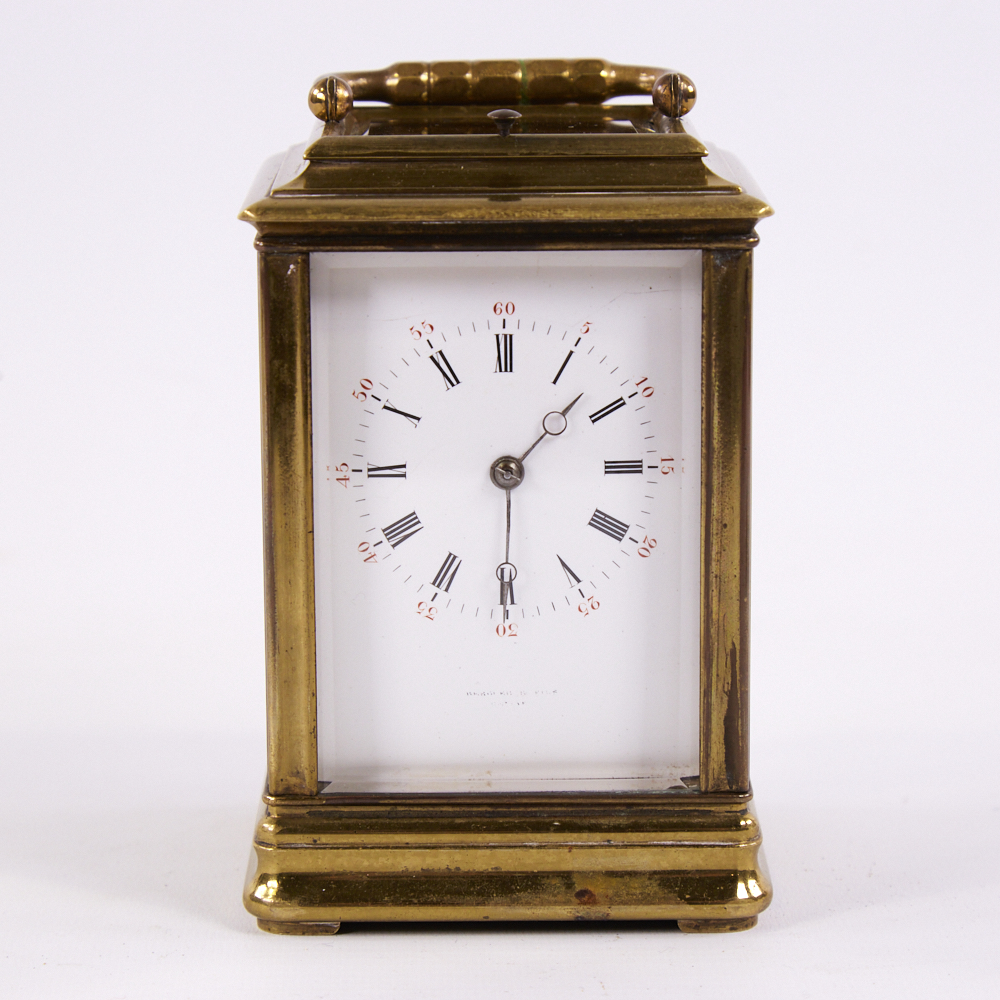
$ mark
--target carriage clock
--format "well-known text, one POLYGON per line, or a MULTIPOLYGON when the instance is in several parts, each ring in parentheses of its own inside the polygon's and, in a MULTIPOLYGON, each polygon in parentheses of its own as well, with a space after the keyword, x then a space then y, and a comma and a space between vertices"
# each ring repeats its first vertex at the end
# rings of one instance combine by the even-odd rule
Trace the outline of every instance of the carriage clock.
POLYGON ((696 99, 692 81, 674 71, 585 60, 398 63, 386 70, 319 78, 308 97, 320 124, 311 141, 265 163, 240 216, 258 230, 261 335, 268 747, 267 780, 245 895, 246 906, 266 931, 296 934, 335 932, 344 921, 675 920, 684 931, 734 931, 752 926, 771 898, 747 770, 751 255, 757 221, 771 213, 735 162, 701 144, 681 123, 696 99), (623 95, 647 95, 647 103, 605 103, 623 95))

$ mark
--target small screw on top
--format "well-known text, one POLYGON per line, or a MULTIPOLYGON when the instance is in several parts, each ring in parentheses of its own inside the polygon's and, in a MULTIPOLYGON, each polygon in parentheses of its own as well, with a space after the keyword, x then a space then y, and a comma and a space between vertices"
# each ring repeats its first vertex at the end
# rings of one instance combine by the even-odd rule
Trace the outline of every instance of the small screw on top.
POLYGON ((520 113, 516 111, 508 109, 499 109, 488 113, 488 117, 493 120, 497 127, 501 137, 507 137, 512 127, 516 120, 522 117, 520 113))

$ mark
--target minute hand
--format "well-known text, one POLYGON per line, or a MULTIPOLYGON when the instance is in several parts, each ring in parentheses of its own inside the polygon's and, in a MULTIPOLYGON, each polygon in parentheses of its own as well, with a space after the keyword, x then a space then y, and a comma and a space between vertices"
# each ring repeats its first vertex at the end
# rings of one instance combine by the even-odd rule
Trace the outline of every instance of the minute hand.
POLYGON ((543 427, 543 433, 527 450, 517 461, 523 462, 535 447, 547 436, 557 436, 564 432, 567 426, 566 415, 584 393, 581 393, 561 411, 552 411, 544 416, 542 423, 543 427))

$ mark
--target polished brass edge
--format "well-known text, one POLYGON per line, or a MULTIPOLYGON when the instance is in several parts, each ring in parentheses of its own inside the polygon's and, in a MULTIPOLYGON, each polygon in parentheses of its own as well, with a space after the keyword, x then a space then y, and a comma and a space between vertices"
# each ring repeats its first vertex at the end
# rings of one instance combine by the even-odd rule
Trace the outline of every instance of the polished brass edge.
POLYGON ((248 910, 259 919, 309 922, 496 919, 500 920, 673 919, 743 920, 761 913, 770 902, 770 886, 755 867, 694 870, 600 870, 572 869, 540 872, 529 866, 519 870, 469 872, 455 870, 332 874, 319 872, 262 870, 248 881, 244 901, 248 910))
POLYGON ((313 794, 317 788, 314 576, 312 542, 312 481, 309 312, 309 256, 269 251, 259 255, 260 289, 262 446, 265 569, 268 765, 268 789, 274 793, 313 794))

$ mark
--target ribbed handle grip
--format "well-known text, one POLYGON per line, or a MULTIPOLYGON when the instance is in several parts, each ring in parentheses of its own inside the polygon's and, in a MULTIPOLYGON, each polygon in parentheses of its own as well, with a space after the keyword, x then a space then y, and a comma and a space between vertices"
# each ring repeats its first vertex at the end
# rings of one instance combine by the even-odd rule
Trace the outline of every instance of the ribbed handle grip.
POLYGON ((395 105, 450 105, 481 104, 493 106, 572 103, 597 104, 616 96, 651 94, 657 107, 669 117, 680 117, 692 108, 697 96, 693 82, 684 75, 671 70, 641 66, 624 66, 597 59, 573 60, 496 60, 471 62, 397 63, 385 69, 320 77, 310 90, 310 109, 322 120, 339 121, 346 115, 355 100, 383 101, 395 105))

